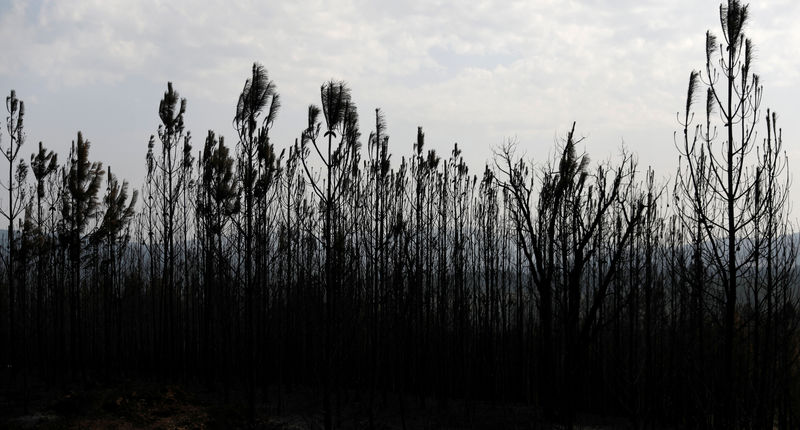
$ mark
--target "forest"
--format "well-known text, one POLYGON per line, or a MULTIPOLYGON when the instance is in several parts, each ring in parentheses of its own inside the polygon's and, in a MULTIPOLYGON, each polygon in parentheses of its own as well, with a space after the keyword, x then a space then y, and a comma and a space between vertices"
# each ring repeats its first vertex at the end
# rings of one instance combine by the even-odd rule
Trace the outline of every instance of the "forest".
POLYGON ((446 154, 428 148, 422 126, 414 142, 390 142, 388 120, 380 109, 360 108, 345 81, 324 81, 294 142, 273 142, 269 134, 281 111, 280 86, 260 63, 254 64, 235 104, 232 135, 210 130, 198 139, 183 125, 192 108, 170 82, 157 109, 160 126, 141 147, 145 180, 135 188, 90 155, 90 135, 78 131, 65 157, 26 140, 25 105, 13 89, 5 99, 6 119, 0 141, 4 158, 0 215, 7 223, 0 264, 0 382, 6 415, 27 413, 37 386, 60 387, 130 378, 199 385, 242 406, 248 425, 256 427, 260 411, 286 408, 294 391, 307 390, 323 428, 380 428, 378 411, 392 403, 402 428, 414 428, 411 411, 462 406, 466 415, 477 404, 520 404, 535 410, 528 428, 577 428, 586 414, 625 418, 625 428, 791 429, 800 426, 798 237, 790 215, 789 166, 776 114, 762 105, 762 85, 754 69, 755 45, 745 34, 749 7, 733 0, 720 6, 720 33, 706 32, 704 66, 690 73, 673 138, 656 136, 659 145, 673 145, 677 169, 663 182, 626 147, 614 158, 598 161, 585 154, 580 124, 573 124, 549 153, 526 156, 525 143, 508 140, 480 170, 467 165, 457 144, 446 154), (364 420, 347 423, 346 411, 358 401, 364 420))

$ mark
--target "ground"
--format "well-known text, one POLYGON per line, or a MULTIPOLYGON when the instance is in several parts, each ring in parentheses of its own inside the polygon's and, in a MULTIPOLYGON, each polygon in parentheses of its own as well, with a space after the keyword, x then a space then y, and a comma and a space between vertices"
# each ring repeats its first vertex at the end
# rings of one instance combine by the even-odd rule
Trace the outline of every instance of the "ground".
MULTIPOLYGON (((277 396, 259 406, 254 424, 248 422, 244 402, 233 400, 242 397, 233 391, 225 402, 223 397, 195 384, 168 384, 138 381, 123 381, 115 383, 85 384, 67 389, 48 389, 43 386, 31 389, 28 413, 24 413, 18 396, 6 390, 0 400, 0 428, 19 429, 295 429, 323 429, 322 418, 317 397, 313 391, 297 389, 281 397, 279 410, 277 396)), ((476 402, 450 402, 446 407, 436 406, 431 402, 423 408, 419 401, 410 399, 406 402, 405 429, 524 429, 551 428, 537 425, 538 417, 534 408, 522 405, 476 402)), ((366 403, 352 392, 342 407, 337 429, 367 429, 369 425, 366 403)), ((382 399, 376 402, 375 429, 403 429, 403 424, 397 399, 389 396, 385 404, 382 399)), ((591 423, 578 428, 591 429, 627 428, 622 421, 615 422, 597 417, 583 417, 582 422, 591 423)))

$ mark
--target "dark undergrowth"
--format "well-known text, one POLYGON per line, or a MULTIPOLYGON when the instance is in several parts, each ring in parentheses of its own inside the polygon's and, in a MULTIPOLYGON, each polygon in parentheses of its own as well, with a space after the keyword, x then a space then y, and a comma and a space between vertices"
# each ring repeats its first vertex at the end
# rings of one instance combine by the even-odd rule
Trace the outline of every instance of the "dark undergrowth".
MULTIPOLYGON (((199 383, 167 383, 137 379, 106 382, 91 381, 78 384, 66 384, 56 388, 40 383, 30 384, 26 413, 23 390, 5 389, 0 394, 0 428, 19 429, 323 429, 323 414, 321 397, 317 391, 299 387, 289 390, 272 387, 261 394, 254 422, 248 420, 245 396, 242 391, 212 389, 199 383)), ((373 414, 369 413, 369 396, 365 393, 348 391, 342 393, 336 405, 336 429, 521 429, 560 428, 543 422, 535 407, 517 404, 450 400, 446 402, 407 397, 404 402, 391 393, 378 393, 373 400, 373 414)), ((628 428, 629 424, 623 420, 589 416, 579 418, 579 428, 594 429, 628 428)))

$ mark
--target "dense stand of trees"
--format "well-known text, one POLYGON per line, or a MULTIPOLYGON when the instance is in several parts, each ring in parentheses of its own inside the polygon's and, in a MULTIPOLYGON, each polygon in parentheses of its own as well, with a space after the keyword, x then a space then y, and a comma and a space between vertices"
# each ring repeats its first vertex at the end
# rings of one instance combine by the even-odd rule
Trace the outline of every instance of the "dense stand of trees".
POLYGON ((259 402, 282 407, 285 394, 298 386, 318 387, 325 428, 339 428, 343 404, 358 399, 366 403, 371 424, 378 405, 397 401, 403 424, 409 401, 424 407, 447 407, 449 400, 523 402, 538 406, 544 422, 573 423, 578 413, 593 412, 629 417, 637 427, 661 422, 684 428, 795 428, 799 418, 797 246, 788 217, 788 168, 775 113, 760 110, 762 88, 752 71, 753 45, 743 34, 748 8, 730 0, 720 10, 723 40, 707 34, 705 71, 691 72, 686 103, 675 141, 681 163, 674 181, 660 183, 624 149, 618 159, 595 163, 582 153, 575 123, 548 158, 520 159, 514 142, 501 146, 482 172, 471 173, 457 144, 447 156, 427 148, 421 127, 407 157, 391 158, 387 122, 378 108, 362 122, 347 84, 332 80, 321 85, 319 106, 313 104, 295 142, 277 153, 269 133, 280 108, 278 88, 261 65, 255 64, 235 107, 235 145, 211 130, 197 153, 183 121, 188 107, 170 82, 158 109, 161 124, 148 143, 142 197, 89 157, 89 141, 79 132, 64 165, 41 144, 25 164, 24 104, 12 90, 6 100, 7 118, 2 151, 8 163, 7 195, 0 213, 9 223, 2 259, 0 357, 25 405, 32 376, 54 384, 99 377, 147 375, 201 381, 226 396, 243 392, 252 418, 259 402), (695 108, 705 87, 705 104, 695 108))

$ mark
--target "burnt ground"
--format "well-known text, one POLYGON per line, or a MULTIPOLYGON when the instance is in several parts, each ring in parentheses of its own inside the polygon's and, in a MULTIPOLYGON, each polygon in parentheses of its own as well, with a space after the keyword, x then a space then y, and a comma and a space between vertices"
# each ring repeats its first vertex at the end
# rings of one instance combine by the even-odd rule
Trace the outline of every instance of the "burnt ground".
MULTIPOLYGON (((232 391, 226 396, 211 391, 197 384, 167 384, 148 381, 129 381, 110 383, 89 383, 56 389, 33 385, 30 390, 28 413, 24 412, 19 390, 4 389, 0 395, 0 428, 17 429, 311 429, 323 429, 321 404, 318 394, 313 390, 295 389, 278 397, 276 390, 257 409, 255 423, 248 423, 245 403, 240 392, 232 391)), ((375 429, 519 429, 559 428, 542 424, 535 409, 524 405, 477 402, 450 401, 446 406, 429 401, 423 406, 419 399, 406 399, 405 414, 401 413, 399 398, 389 395, 377 395, 373 420, 375 429)), ((370 429, 366 397, 347 392, 341 403, 337 429, 370 429)), ((628 424, 621 420, 611 420, 598 417, 581 417, 582 429, 628 428, 628 424)))

